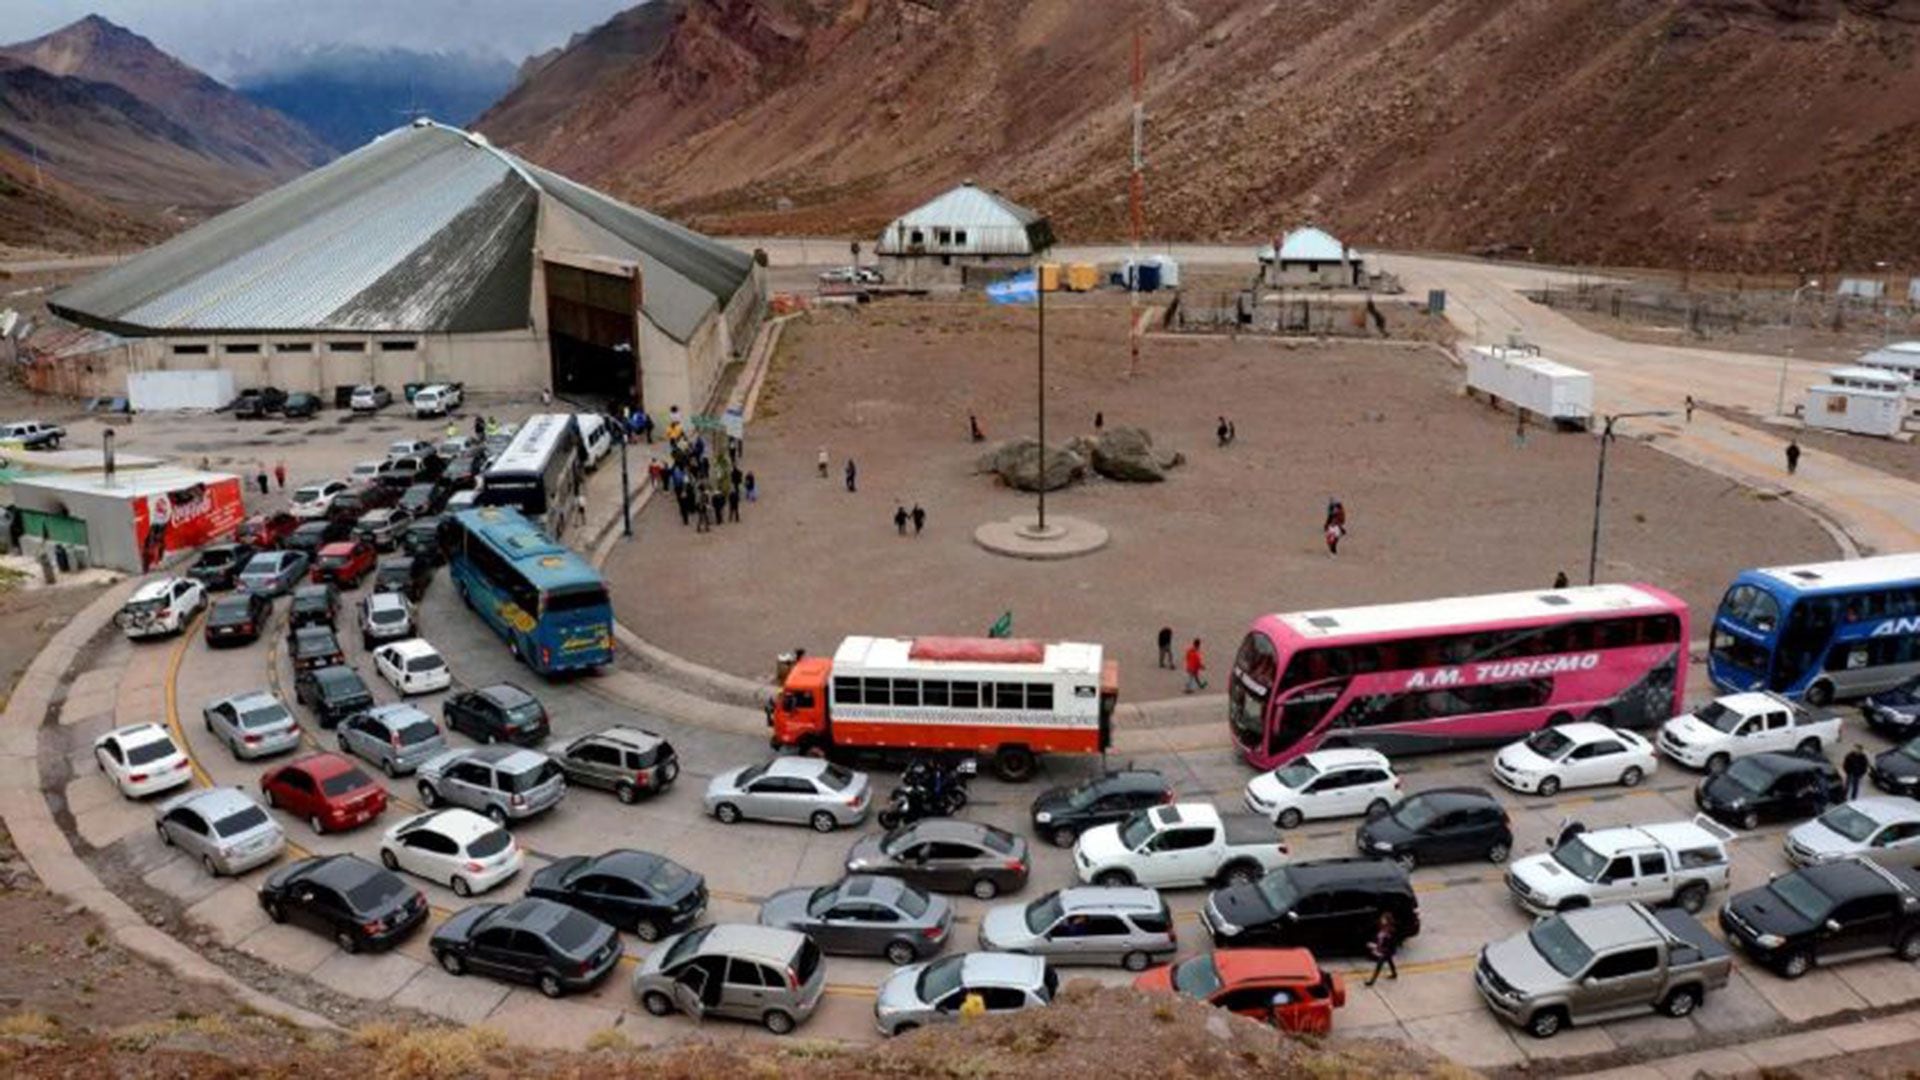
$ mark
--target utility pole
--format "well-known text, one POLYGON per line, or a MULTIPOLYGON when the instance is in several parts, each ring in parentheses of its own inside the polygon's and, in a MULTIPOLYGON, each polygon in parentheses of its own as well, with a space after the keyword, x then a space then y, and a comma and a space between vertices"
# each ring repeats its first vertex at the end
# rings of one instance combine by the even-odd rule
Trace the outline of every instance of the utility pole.
POLYGON ((1037 397, 1038 425, 1038 502, 1037 531, 1043 535, 1046 531, 1046 498, 1045 457, 1047 448, 1046 429, 1045 320, 1045 263, 1036 263, 1033 270, 1037 295, 1038 319, 1037 335, 1038 341, 1037 370, 1038 374, 1037 397))
POLYGON ((1129 336, 1130 348, 1129 379, 1137 374, 1140 360, 1139 300, 1138 281, 1140 269, 1142 235, 1144 226, 1143 86, 1143 42, 1140 27, 1136 24, 1133 37, 1132 77, 1130 208, 1130 237, 1132 248, 1132 270, 1129 274, 1129 336))
POLYGON ((1595 585, 1597 569, 1597 555, 1600 536, 1602 503, 1608 446, 1612 440, 1614 425, 1620 420, 1645 417, 1667 417, 1674 414, 1670 411, 1638 411, 1605 416, 1601 435, 1594 503, 1594 512, 1587 584, 1595 585))
POLYGON ((1790 299, 1787 333, 1786 352, 1782 359, 1779 376, 1776 401, 1776 415, 1785 415, 1784 398, 1789 365, 1794 356, 1794 328, 1797 305, 1803 292, 1810 288, 1818 288, 1820 284, 1818 280, 1806 281, 1794 290, 1790 299))

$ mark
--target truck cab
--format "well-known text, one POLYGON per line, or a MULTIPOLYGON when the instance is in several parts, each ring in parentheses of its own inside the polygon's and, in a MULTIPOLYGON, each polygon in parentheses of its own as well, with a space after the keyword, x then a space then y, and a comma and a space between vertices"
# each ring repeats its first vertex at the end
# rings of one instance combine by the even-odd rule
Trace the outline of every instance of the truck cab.
POLYGON ((827 658, 807 657, 797 661, 789 672, 782 689, 768 700, 766 707, 769 725, 772 729, 772 747, 777 750, 787 747, 810 748, 828 739, 827 691, 832 664, 827 658))

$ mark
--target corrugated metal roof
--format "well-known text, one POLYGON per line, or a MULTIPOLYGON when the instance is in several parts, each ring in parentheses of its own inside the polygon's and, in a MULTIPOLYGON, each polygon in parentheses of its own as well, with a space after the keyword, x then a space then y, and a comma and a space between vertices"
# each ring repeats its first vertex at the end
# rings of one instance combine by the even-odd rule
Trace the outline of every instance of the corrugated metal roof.
POLYGON ((589 219, 631 246, 646 275, 642 309, 666 334, 685 342, 715 306, 724 304, 751 275, 751 257, 538 168, 457 129, 421 122, 395 132, 51 298, 50 307, 73 321, 126 333, 314 331, 479 332, 529 326, 535 235, 542 195, 589 219))
MULTIPOLYGON (((1288 232, 1279 245, 1279 258, 1284 261, 1315 262, 1337 262, 1358 257, 1358 252, 1347 248, 1336 238, 1319 228, 1305 227, 1288 232)), ((1261 262, 1273 262, 1274 248, 1269 244, 1257 254, 1261 262)))
POLYGON ((936 253, 1025 254, 1033 252, 1036 232, 1048 242, 1052 239, 1045 216, 968 182, 958 186, 894 220, 882 234, 878 247, 879 254, 908 254, 914 248, 936 253), (965 230, 967 242, 937 243, 933 234, 935 230, 965 230), (915 229, 924 234, 918 246, 908 239, 915 229))

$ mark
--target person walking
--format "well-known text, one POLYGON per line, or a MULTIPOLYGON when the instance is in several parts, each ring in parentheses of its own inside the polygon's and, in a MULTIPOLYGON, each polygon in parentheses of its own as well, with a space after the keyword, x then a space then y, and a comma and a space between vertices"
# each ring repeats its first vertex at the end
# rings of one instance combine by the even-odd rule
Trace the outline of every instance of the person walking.
POLYGON ((711 493, 712 514, 715 524, 720 524, 724 519, 724 512, 726 501, 726 495, 716 486, 711 493))
POLYGON ((737 523, 741 520, 739 515, 740 497, 740 485, 729 486, 726 497, 729 522, 737 523))
POLYGON ((918 536, 922 533, 927 516, 926 512, 917 502, 913 507, 910 514, 913 523, 914 535, 918 536))
POLYGON ((477 414, 472 418, 472 425, 473 438, 477 440, 484 438, 486 432, 485 421, 481 415, 477 414))
POLYGON ((1862 781, 1869 771, 1870 761, 1861 744, 1856 743, 1843 760, 1843 771, 1846 783, 1847 800, 1858 799, 1862 781))
POLYGON ((1790 475, 1797 473, 1797 469, 1802 453, 1796 439, 1790 441, 1785 451, 1787 470, 1790 475))
POLYGON ((1229 442, 1230 428, 1228 422, 1224 416, 1219 416, 1216 430, 1217 444, 1220 449, 1227 446, 1229 442))
POLYGON ((1326 526, 1324 535, 1327 548, 1330 556, 1338 556, 1338 546, 1345 534, 1345 526, 1337 523, 1331 523, 1326 526))
POLYGON ((277 490, 285 491, 287 470, 285 461, 282 459, 277 461, 274 467, 274 474, 277 490))
POLYGON ((1104 415, 1103 411, 1096 411, 1093 422, 1093 426, 1096 433, 1103 431, 1104 427, 1104 415))
POLYGON ((817 469, 819 478, 824 479, 828 477, 830 461, 827 449, 823 447, 818 450, 817 461, 817 469))
POLYGON ((269 492, 269 480, 267 472, 264 466, 260 466, 256 478, 257 484, 260 494, 264 495, 269 492))
POLYGON ((1569 587, 1569 578, 1565 571, 1563 570, 1557 572, 1553 582, 1552 588, 1556 589, 1563 589, 1569 587))
POLYGON ((893 520, 896 527, 897 535, 904 536, 909 518, 908 513, 904 505, 897 505, 893 520))
POLYGON ((705 488, 694 489, 691 497, 694 504, 695 523, 696 533, 707 533, 711 531, 712 523, 710 504, 705 488))
POLYGON ((1168 670, 1178 670, 1174 658, 1172 649, 1173 631, 1170 626, 1164 626, 1158 631, 1157 638, 1158 666, 1168 670))
POLYGON ((683 526, 689 525, 695 511, 690 488, 683 479, 674 486, 673 491, 683 526))
POLYGON ((1204 676, 1206 668, 1201 650, 1201 639, 1195 638, 1185 654, 1186 685, 1183 692, 1190 693, 1206 688, 1208 684, 1204 676))
POLYGON ((746 501, 750 503, 755 502, 757 498, 757 487, 754 473, 750 471, 744 475, 743 485, 746 501))
POLYGON ((1330 498, 1323 527, 1340 526, 1344 528, 1347 518, 1343 502, 1336 498, 1330 498))
POLYGON ((844 471, 844 479, 847 492, 854 494, 857 490, 857 468, 853 459, 849 458, 846 463, 844 471))
POLYGON ((1391 911, 1382 911, 1378 921, 1375 935, 1369 946, 1369 951, 1375 960, 1374 969, 1364 985, 1371 987, 1376 983, 1383 969, 1387 971, 1391 979, 1397 981, 1398 975, 1395 959, 1400 943, 1399 927, 1391 911))
POLYGON ((977 443, 984 441, 984 434, 976 415, 970 413, 968 418, 970 437, 972 442, 977 443))
POLYGON ((1690 424, 1696 407, 1695 399, 1689 393, 1685 400, 1685 416, 1686 422, 1690 424))

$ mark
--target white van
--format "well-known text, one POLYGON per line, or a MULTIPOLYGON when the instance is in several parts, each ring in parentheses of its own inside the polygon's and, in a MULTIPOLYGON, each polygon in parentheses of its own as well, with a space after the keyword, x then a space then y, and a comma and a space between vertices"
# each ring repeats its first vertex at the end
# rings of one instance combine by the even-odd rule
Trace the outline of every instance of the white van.
POLYGON ((588 470, 595 469, 614 449, 614 433, 612 423, 603 414, 579 413, 574 416, 581 440, 581 451, 583 463, 588 470))
POLYGON ((412 400, 412 404, 416 417, 428 417, 445 415, 462 405, 463 392, 458 385, 433 384, 416 390, 412 400))

